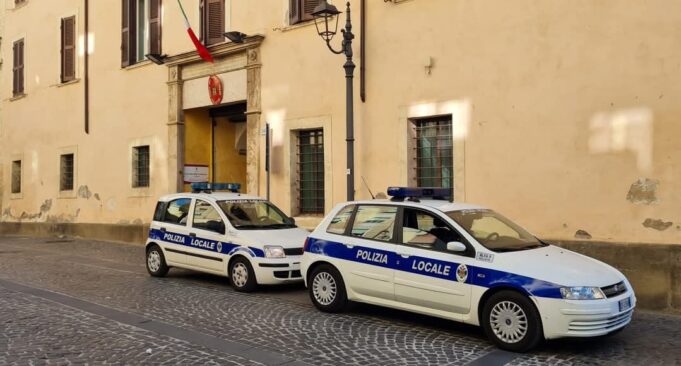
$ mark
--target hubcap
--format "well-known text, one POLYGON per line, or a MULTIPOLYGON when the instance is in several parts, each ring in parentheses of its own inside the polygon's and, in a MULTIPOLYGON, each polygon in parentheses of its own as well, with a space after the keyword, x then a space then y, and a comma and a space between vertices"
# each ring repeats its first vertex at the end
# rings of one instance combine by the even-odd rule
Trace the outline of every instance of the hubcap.
POLYGON ((156 250, 152 250, 148 253, 148 257, 147 261, 149 269, 153 272, 157 272, 160 268, 161 264, 161 260, 160 255, 156 250))
POLYGON ((337 289, 336 282, 332 275, 327 272, 319 272, 315 277, 312 285, 313 295, 316 301, 322 305, 326 306, 332 303, 335 299, 337 293, 337 289))
POLYGON ((239 262, 234 265, 232 271, 232 281, 237 287, 241 287, 245 286, 248 280, 248 270, 244 263, 239 262))
POLYGON ((527 333, 527 316, 521 307, 515 303, 510 301, 503 301, 496 304, 492 309, 490 316, 490 325, 495 335, 501 340, 506 343, 516 343, 524 339, 527 333))

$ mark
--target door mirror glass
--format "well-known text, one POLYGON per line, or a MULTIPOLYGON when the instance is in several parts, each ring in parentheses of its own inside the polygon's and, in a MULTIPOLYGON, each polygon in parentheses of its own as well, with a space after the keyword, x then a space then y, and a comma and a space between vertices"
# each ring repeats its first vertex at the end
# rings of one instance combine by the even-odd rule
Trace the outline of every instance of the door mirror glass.
POLYGON ((218 233, 221 234, 225 234, 225 226, 223 222, 221 221, 214 221, 212 220, 207 222, 207 230, 213 231, 218 233))
POLYGON ((288 218, 288 223, 292 224, 290 225, 295 225, 296 223, 295 218, 291 217, 288 218))
POLYGON ((452 242, 448 242, 447 245, 447 249, 448 251, 457 252, 462 252, 466 251, 467 248, 466 247, 463 243, 456 241, 452 242))

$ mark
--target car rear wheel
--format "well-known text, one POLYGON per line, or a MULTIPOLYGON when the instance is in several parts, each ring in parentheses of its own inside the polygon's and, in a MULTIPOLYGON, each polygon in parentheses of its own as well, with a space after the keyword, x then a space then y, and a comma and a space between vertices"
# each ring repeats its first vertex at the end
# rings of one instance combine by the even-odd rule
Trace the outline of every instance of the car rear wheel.
POLYGON ((147 249, 146 256, 146 267, 148 272, 151 276, 158 277, 164 277, 168 272, 169 268, 166 263, 163 253, 161 249, 158 245, 152 245, 147 249))
POLYGON ((257 287, 257 281, 252 267, 249 261, 243 257, 238 257, 230 263, 229 273, 229 277, 231 285, 236 291, 243 292, 253 292, 257 287))
POLYGON ((543 332, 539 314, 529 298, 517 292, 511 291, 500 291, 489 298, 483 307, 482 324, 487 337, 500 348, 515 352, 525 352, 537 346, 543 338, 543 332))
POLYGON ((313 303, 319 310, 332 313, 341 312, 345 307, 347 303, 347 297, 343 280, 339 272, 333 267, 329 265, 321 265, 315 268, 310 277, 309 286, 309 294, 313 303))

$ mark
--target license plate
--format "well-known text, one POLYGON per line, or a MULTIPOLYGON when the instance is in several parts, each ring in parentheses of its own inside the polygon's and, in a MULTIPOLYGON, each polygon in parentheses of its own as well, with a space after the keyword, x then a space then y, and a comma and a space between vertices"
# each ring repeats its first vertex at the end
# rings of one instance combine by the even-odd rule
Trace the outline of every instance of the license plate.
POLYGON ((631 307, 631 300, 630 298, 626 298, 619 301, 619 311, 622 312, 630 309, 631 307))

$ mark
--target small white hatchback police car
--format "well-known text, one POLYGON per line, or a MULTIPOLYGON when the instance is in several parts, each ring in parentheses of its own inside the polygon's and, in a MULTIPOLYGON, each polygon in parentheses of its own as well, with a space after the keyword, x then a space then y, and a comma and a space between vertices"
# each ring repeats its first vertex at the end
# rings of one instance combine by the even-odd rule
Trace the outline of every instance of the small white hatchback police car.
POLYGON ((541 241, 516 224, 492 210, 469 204, 453 203, 443 198, 449 195, 448 190, 413 188, 389 188, 388 193, 393 199, 348 202, 337 206, 310 235, 305 244, 301 268, 312 301, 321 311, 334 312, 341 311, 348 300, 386 306, 482 326, 488 337, 501 348, 520 352, 530 350, 542 340, 563 337, 590 337, 614 333, 630 323, 636 300, 631 285, 619 271, 602 262, 541 241))
POLYGON ((170 267, 180 267, 229 277, 231 285, 238 291, 253 291, 258 284, 276 284, 301 281, 300 262, 305 239, 309 233, 295 225, 294 221, 265 199, 235 193, 215 192, 211 193, 181 193, 164 196, 158 201, 146 245, 146 262, 148 272, 153 276, 165 276, 170 267))

